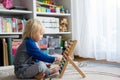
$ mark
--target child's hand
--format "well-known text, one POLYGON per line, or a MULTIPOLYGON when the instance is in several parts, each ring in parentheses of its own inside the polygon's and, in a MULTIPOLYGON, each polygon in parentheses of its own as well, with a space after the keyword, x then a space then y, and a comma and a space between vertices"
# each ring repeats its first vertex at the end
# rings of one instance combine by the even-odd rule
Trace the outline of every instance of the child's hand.
POLYGON ((55 61, 60 61, 61 59, 59 57, 55 57, 55 61))
POLYGON ((51 68, 51 64, 47 64, 45 65, 49 68, 51 68))

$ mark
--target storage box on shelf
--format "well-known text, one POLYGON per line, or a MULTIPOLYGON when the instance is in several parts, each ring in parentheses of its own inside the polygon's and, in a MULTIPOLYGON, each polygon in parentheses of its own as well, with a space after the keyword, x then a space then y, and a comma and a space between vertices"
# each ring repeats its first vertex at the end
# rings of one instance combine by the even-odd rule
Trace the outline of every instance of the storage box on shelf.
POLYGON ((61 45, 61 36, 57 37, 55 37, 47 36, 45 39, 45 37, 40 41, 38 43, 41 50, 48 54, 52 55, 56 54, 60 54, 61 56, 63 49, 63 47, 61 45))
POLYGON ((51 17, 46 17, 38 16, 37 18, 39 19, 45 28, 45 32, 49 33, 50 32, 57 32, 55 33, 59 32, 59 18, 51 17))

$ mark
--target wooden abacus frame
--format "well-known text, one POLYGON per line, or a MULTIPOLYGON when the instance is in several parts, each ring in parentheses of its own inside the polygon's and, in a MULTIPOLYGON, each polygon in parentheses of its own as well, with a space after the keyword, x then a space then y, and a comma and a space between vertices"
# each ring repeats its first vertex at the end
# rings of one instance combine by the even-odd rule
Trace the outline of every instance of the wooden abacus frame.
POLYGON ((87 77, 85 75, 80 69, 74 62, 71 57, 75 48, 77 41, 78 40, 70 40, 70 43, 69 41, 68 45, 63 53, 63 57, 59 65, 61 66, 62 64, 62 60, 65 59, 66 59, 66 60, 63 66, 62 71, 58 71, 60 72, 59 77, 59 78, 63 78, 62 77, 65 71, 69 61, 79 73, 83 78, 87 77))

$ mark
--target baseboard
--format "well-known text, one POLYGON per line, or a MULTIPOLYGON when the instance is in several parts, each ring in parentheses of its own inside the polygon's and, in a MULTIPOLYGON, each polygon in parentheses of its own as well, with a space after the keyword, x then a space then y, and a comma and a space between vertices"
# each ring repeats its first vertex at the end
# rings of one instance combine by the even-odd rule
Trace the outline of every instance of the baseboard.
POLYGON ((74 60, 77 61, 77 60, 80 61, 91 60, 95 60, 95 58, 87 58, 79 57, 78 55, 74 55, 74 60))
POLYGON ((91 60, 101 62, 113 63, 114 65, 114 63, 117 64, 115 63, 119 64, 116 62, 110 62, 104 59, 102 60, 97 60, 94 58, 87 58, 79 57, 78 55, 74 55, 74 61, 90 61, 91 60))

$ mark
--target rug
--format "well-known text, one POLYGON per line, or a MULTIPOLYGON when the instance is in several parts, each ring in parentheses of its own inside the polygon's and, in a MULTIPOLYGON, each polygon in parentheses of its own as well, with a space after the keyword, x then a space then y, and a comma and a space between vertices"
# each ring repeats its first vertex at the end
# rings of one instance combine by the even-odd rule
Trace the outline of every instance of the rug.
MULTIPOLYGON (((58 77, 59 73, 57 73, 53 75, 52 75, 48 78, 46 80, 120 80, 120 64, 115 64, 102 62, 90 61, 83 61, 81 62, 76 62, 76 63, 80 68, 86 75, 86 78, 82 78, 81 76, 74 68, 71 64, 68 65, 66 70, 65 71, 64 75, 63 76, 61 79, 59 78, 58 77)), ((16 77, 14 75, 13 68, 15 67, 11 66, 7 66, 5 67, 0 67, 0 80, 22 80, 20 79, 16 79, 16 77)), ((21 79, 24 80, 36 80, 34 79, 21 79)))

